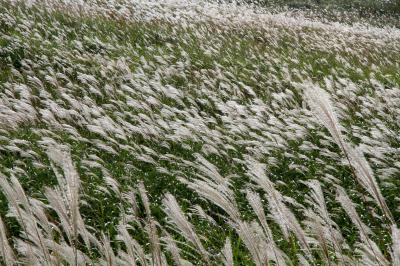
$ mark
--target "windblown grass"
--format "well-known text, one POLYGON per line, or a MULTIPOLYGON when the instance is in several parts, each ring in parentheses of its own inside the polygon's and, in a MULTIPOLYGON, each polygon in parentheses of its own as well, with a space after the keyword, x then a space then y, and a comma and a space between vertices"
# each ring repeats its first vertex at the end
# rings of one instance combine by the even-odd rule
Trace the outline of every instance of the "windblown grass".
POLYGON ((329 22, 317 14, 297 12, 280 12, 243 5, 197 1, 87 1, 83 4, 73 1, 3 1, 0 6, 0 261, 6 265, 192 265, 398 265, 400 261, 399 247, 400 139, 400 30, 390 27, 329 22))

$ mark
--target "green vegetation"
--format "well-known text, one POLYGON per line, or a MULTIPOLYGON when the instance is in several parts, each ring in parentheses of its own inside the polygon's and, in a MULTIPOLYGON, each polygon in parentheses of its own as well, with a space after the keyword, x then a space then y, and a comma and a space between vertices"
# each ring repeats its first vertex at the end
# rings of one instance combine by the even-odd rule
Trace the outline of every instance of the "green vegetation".
MULTIPOLYGON (((285 264, 300 265, 303 259, 314 265, 348 264, 380 261, 384 265, 395 262, 396 252, 391 251, 400 222, 399 197, 400 189, 399 140, 400 32, 396 29, 360 28, 345 24, 318 24, 319 16, 312 21, 274 12, 265 17, 243 6, 241 19, 229 19, 230 5, 212 5, 211 14, 202 13, 201 6, 168 8, 161 5, 147 7, 144 3, 133 7, 121 1, 121 7, 110 7, 101 2, 75 10, 74 6, 13 4, 2 0, 0 6, 0 186, 1 243, 10 243, 13 256, 0 251, 1 262, 28 264, 27 258, 43 263, 124 265, 137 259, 138 264, 178 264, 169 242, 177 244, 180 259, 201 265, 228 263, 223 248, 231 249, 234 265, 279 264, 281 255, 285 264), (326 90, 330 95, 316 101, 329 102, 339 120, 343 136, 336 137, 304 93, 311 88, 315 94, 326 90), (376 199, 371 182, 365 186, 359 165, 371 169, 393 221, 376 199), (190 236, 181 228, 189 228, 177 213, 168 193, 172 194, 197 234, 190 236), (329 217, 324 217, 313 196, 320 186, 329 217), (341 187, 362 220, 361 226, 346 208, 341 187), (52 189, 65 205, 67 227, 52 195, 52 189), (21 193, 7 192, 7 184, 17 187, 13 175, 27 195, 27 206, 21 193), (258 196, 267 217, 260 216, 251 203, 258 196), (216 194, 226 197, 234 211, 211 197, 216 194), (358 162, 353 154, 358 148, 362 150, 358 162), (12 196, 22 197, 12 206, 12 196), (198 12, 190 18, 189 7, 198 12), (252 250, 251 241, 259 245, 252 250), (218 18, 223 13, 228 19, 218 18), (74 182, 82 184, 79 190, 74 182)), ((374 11, 380 7, 361 1, 354 7, 374 11)), ((316 4, 330 5, 326 0, 316 4)))

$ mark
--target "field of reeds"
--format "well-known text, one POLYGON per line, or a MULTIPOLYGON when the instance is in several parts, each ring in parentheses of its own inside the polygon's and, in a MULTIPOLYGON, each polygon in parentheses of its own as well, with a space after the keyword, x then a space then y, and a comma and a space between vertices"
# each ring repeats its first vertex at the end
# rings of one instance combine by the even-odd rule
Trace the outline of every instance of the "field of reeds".
POLYGON ((279 11, 254 5, 196 0, 67 0, 0 0, 0 265, 263 265, 400 265, 400 29, 383 22, 371 24, 345 12, 337 20, 314 13, 293 10, 279 11))

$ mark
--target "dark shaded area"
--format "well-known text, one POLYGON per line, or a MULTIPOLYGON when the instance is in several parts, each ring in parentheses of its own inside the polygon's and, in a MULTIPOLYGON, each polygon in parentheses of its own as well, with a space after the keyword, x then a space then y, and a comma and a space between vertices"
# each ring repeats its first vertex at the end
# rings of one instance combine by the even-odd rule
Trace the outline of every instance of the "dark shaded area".
POLYGON ((348 23, 349 21, 343 21, 344 17, 347 17, 345 13, 350 13, 357 18, 367 20, 370 24, 388 25, 400 28, 400 0, 242 0, 246 3, 253 4, 260 7, 271 8, 308 11, 314 13, 324 14, 324 18, 330 18, 331 20, 348 23))
POLYGON ((258 4, 262 6, 268 6, 275 5, 288 6, 289 8, 312 9, 314 8, 319 9, 331 9, 353 11, 358 11, 362 15, 376 14, 383 15, 400 15, 400 0, 333 0, 246 0, 246 2, 251 3, 258 4))

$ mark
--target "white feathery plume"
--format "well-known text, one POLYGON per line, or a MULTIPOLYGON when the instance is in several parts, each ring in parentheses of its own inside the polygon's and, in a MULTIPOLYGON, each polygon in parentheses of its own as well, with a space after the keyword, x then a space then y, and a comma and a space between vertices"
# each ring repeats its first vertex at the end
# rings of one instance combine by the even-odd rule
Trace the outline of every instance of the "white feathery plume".
POLYGON ((369 236, 373 234, 372 230, 368 226, 364 224, 359 216, 353 203, 343 188, 337 185, 337 194, 336 198, 337 200, 346 212, 349 217, 358 230, 362 242, 356 244, 360 248, 356 251, 362 256, 362 263, 365 265, 387 265, 388 263, 385 257, 382 253, 379 248, 376 244, 369 236))
POLYGON ((266 215, 265 214, 260 196, 256 193, 250 190, 248 190, 246 196, 247 200, 249 201, 250 205, 257 216, 258 219, 265 232, 266 236, 267 236, 269 241, 273 241, 272 233, 267 223, 266 215))
POLYGON ((341 128, 328 94, 321 88, 310 83, 302 84, 304 91, 305 97, 314 114, 328 130, 335 141, 346 156, 351 166, 354 171, 355 177, 362 186, 369 192, 390 222, 394 223, 393 217, 389 209, 386 204, 385 200, 376 181, 372 170, 364 156, 360 150, 352 148, 344 136, 341 132, 341 128))
POLYGON ((18 222, 22 227, 22 234, 32 243, 26 243, 24 246, 22 240, 17 242, 21 244, 19 247, 23 248, 22 252, 28 259, 37 260, 35 259, 43 260, 46 265, 50 265, 51 257, 49 251, 45 244, 45 238, 41 230, 38 225, 39 222, 32 211, 29 197, 26 194, 18 180, 14 175, 11 175, 9 182, 6 177, 0 175, 0 186, 8 201, 10 208, 10 215, 16 218, 18 222))
MULTIPOLYGON (((15 245, 17 250, 20 255, 18 258, 18 262, 23 265, 29 265, 38 266, 43 265, 43 258, 42 256, 43 254, 37 246, 23 239, 19 238, 15 240, 15 245)), ((50 265, 52 264, 48 264, 46 265, 50 265)))
POLYGON ((296 255, 298 259, 299 264, 302 266, 311 266, 311 265, 307 259, 302 255, 300 254, 296 254, 296 255))
POLYGON ((305 214, 308 219, 303 223, 309 227, 309 235, 310 235, 316 239, 316 244, 318 244, 322 254, 323 258, 327 263, 329 265, 331 265, 331 259, 329 254, 330 250, 331 238, 330 240, 329 230, 320 217, 315 213, 311 210, 307 210, 306 209, 305 214))
POLYGON ((215 166, 200 155, 196 154, 197 161, 196 159, 197 164, 188 163, 196 168, 203 173, 195 174, 201 179, 189 180, 181 177, 179 180, 193 190, 203 197, 207 199, 221 208, 227 213, 232 221, 240 220, 240 214, 237 208, 233 191, 229 187, 229 179, 221 176, 215 166))
POLYGON ((357 212, 353 202, 351 200, 344 189, 340 186, 337 185, 337 192, 336 199, 341 205, 345 211, 364 238, 368 238, 368 236, 372 234, 371 230, 368 226, 363 223, 357 212))
POLYGON ((151 215, 150 202, 147 195, 147 191, 146 190, 143 182, 140 182, 138 186, 139 193, 140 195, 145 208, 146 216, 146 222, 145 231, 147 231, 152 249, 151 248, 152 256, 152 260, 153 260, 152 264, 157 265, 162 265, 165 260, 161 251, 160 242, 156 226, 156 223, 151 215))
MULTIPOLYGON (((201 175, 197 175, 204 180, 196 180, 190 181, 182 179, 183 182, 202 196, 223 209, 229 216, 230 220, 237 233, 244 242, 247 248, 250 252, 254 261, 258 265, 264 265, 268 259, 275 260, 279 263, 281 257, 277 250, 272 250, 267 241, 262 228, 256 223, 249 224, 241 220, 240 214, 236 206, 235 198, 232 190, 228 186, 229 182, 219 175, 216 169, 207 161, 205 164, 203 159, 202 165, 208 165, 207 169, 214 169, 211 171, 203 169, 203 172, 208 172, 207 177, 201 175)), ((284 265, 284 261, 283 263, 280 265, 284 265)))
POLYGON ((136 198, 136 194, 135 191, 131 190, 130 191, 123 193, 122 194, 122 198, 127 202, 130 204, 130 210, 131 210, 133 215, 136 216, 138 215, 138 203, 136 198))
POLYGON ((272 251, 273 256, 269 259, 273 259, 276 263, 278 265, 285 265, 285 255, 276 245, 273 238, 272 232, 268 225, 266 216, 263 208, 262 201, 259 195, 256 193, 252 191, 248 190, 246 195, 247 199, 248 200, 260 223, 266 237, 266 240, 267 244, 272 251))
POLYGON ((176 244, 174 239, 172 239, 172 237, 168 235, 169 236, 163 237, 163 239, 166 245, 166 249, 171 253, 173 261, 178 266, 182 266, 182 259, 179 253, 179 249, 176 244))
POLYGON ((52 222, 48 219, 47 205, 40 200, 33 198, 29 198, 31 209, 32 214, 34 215, 37 220, 38 223, 46 236, 50 236, 54 231, 59 232, 59 230, 57 226, 52 222))
POLYGON ((170 236, 168 232, 164 231, 165 237, 164 235, 163 240, 164 244, 165 242, 166 248, 171 254, 175 264, 178 266, 190 266, 193 264, 188 261, 182 258, 180 254, 180 250, 177 245, 175 240, 170 236))
POLYGON ((200 218, 206 221, 215 226, 218 226, 217 222, 209 215, 208 215, 200 205, 196 205, 192 208, 193 214, 194 214, 198 215, 200 218))
POLYGON ((244 221, 236 221, 236 231, 240 238, 244 243, 246 247, 249 251, 252 257, 254 263, 258 266, 266 265, 269 263, 270 255, 269 249, 266 242, 264 238, 264 233, 263 235, 262 230, 258 224, 254 222, 250 224, 244 221))
POLYGON ((15 264, 16 260, 13 250, 10 245, 7 237, 6 230, 4 223, 1 217, 0 218, 0 258, 6 266, 11 266, 15 264))
POLYGON ((222 255, 222 259, 225 266, 233 266, 234 264, 233 259, 233 255, 232 251, 231 242, 229 238, 226 238, 225 244, 223 248, 221 253, 222 255))
POLYGON ((75 248, 68 244, 64 242, 58 243, 57 242, 50 239, 46 239, 46 244, 53 253, 52 256, 53 260, 52 265, 62 264, 60 263, 63 262, 68 263, 68 265, 74 265, 77 261, 77 265, 87 265, 93 263, 84 253, 79 250, 75 251, 75 248), (77 253, 77 258, 75 258, 75 252, 78 252, 77 253))
POLYGON ((117 259, 112 249, 109 237, 103 233, 101 235, 101 243, 100 247, 102 256, 103 261, 104 259, 104 264, 108 266, 112 266, 117 264, 117 259))
POLYGON ((284 198, 279 191, 275 189, 274 185, 269 179, 265 173, 265 165, 252 160, 248 160, 249 166, 249 174, 252 180, 261 188, 266 192, 265 195, 268 201, 271 216, 274 220, 280 227, 286 239, 290 238, 289 237, 289 232, 293 232, 299 241, 300 245, 309 257, 312 257, 310 248, 308 244, 309 240, 306 235, 300 224, 295 216, 288 207, 283 203, 288 200, 284 198))
POLYGON ((46 197, 52 209, 57 213, 58 217, 60 220, 60 225, 62 229, 63 229, 67 237, 69 242, 72 243, 74 240, 74 233, 72 228, 70 219, 69 215, 69 211, 64 203, 64 198, 60 195, 62 195, 62 192, 58 189, 51 189, 47 188, 45 192, 46 197))
POLYGON ((119 227, 117 239, 121 241, 122 241, 126 248, 126 254, 124 251, 120 250, 118 251, 118 255, 121 261, 123 261, 127 264, 137 265, 136 261, 140 261, 140 265, 144 265, 145 266, 150 265, 147 260, 146 255, 143 249, 139 243, 134 239, 131 237, 127 229, 129 225, 120 225, 119 227))
POLYGON ((360 148, 353 149, 348 149, 348 154, 351 159, 351 163, 353 166, 356 174, 359 178, 359 181, 363 186, 371 195, 375 200, 391 223, 394 224, 394 219, 392 214, 389 209, 377 183, 374 177, 373 171, 364 156, 360 148))
POLYGON ((209 255, 201 242, 192 225, 187 219, 180 208, 174 196, 168 193, 163 200, 164 210, 170 219, 171 223, 172 223, 178 228, 180 233, 190 242, 195 246, 197 250, 203 258, 207 261, 209 261, 209 255))
POLYGON ((372 266, 376 265, 383 266, 387 266, 391 265, 390 263, 382 253, 380 249, 376 243, 370 239, 369 238, 367 242, 356 243, 357 250, 356 248, 355 253, 361 257, 360 261, 361 265, 372 266))
POLYGON ((392 245, 391 251, 392 265, 395 266, 400 266, 400 231, 396 225, 392 225, 391 229, 392 245))
POLYGON ((166 260, 163 253, 162 254, 160 240, 157 231, 157 224, 154 220, 153 218, 150 218, 147 223, 144 229, 149 237, 149 239, 152 249, 151 248, 152 261, 151 265, 155 265, 159 266, 164 265, 166 264, 166 260))
POLYGON ((316 232, 316 239, 319 241, 320 245, 324 250, 324 255, 326 255, 326 259, 329 260, 328 252, 326 246, 328 244, 332 245, 334 249, 336 254, 338 254, 338 259, 343 263, 345 259, 344 259, 343 255, 344 239, 340 232, 341 231, 336 230, 337 226, 331 218, 328 211, 323 193, 320 182, 316 180, 309 180, 311 181, 304 182, 311 190, 309 194, 306 197, 306 201, 309 205, 314 207, 316 213, 311 210, 306 211, 305 213, 308 218, 308 222, 311 230, 316 232))
POLYGON ((51 165, 58 181, 58 187, 54 189, 47 188, 45 194, 50 203, 50 207, 54 209, 60 217, 63 228, 68 235, 69 233, 69 238, 75 250, 75 264, 78 264, 78 251, 77 247, 78 241, 78 235, 81 235, 87 246, 90 247, 90 243, 86 227, 79 211, 79 201, 80 179, 78 174, 74 166, 69 152, 66 147, 53 142, 49 147, 47 153, 51 161, 51 165), (58 166, 62 168, 64 175, 60 174, 56 166, 58 166))

